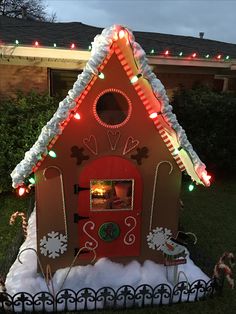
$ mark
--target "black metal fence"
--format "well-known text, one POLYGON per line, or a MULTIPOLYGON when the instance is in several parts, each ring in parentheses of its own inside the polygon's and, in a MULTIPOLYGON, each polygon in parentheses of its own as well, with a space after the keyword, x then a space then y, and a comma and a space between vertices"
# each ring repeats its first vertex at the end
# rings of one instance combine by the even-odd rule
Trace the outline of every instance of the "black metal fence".
POLYGON ((9 311, 17 313, 48 312, 73 311, 84 310, 111 309, 121 308, 120 309, 150 306, 178 303, 183 302, 192 302, 208 298, 213 296, 217 293, 221 292, 223 286, 214 280, 207 282, 203 280, 197 280, 190 285, 185 281, 177 283, 173 288, 167 284, 160 284, 154 288, 146 284, 141 285, 136 288, 128 285, 125 285, 116 290, 109 287, 104 287, 96 291, 91 288, 84 288, 76 292, 70 289, 65 289, 60 291, 54 296, 48 292, 41 292, 34 295, 24 292, 18 293, 13 296, 6 293, 0 293, 0 313, 8 313, 9 311))

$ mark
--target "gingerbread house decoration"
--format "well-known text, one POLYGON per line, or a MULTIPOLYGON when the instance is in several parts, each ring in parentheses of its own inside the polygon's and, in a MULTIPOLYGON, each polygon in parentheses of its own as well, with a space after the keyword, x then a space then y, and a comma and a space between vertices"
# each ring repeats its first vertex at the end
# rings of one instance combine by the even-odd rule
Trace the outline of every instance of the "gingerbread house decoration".
POLYGON ((65 99, 59 103, 58 109, 43 129, 38 139, 12 173, 13 186, 18 189, 22 187, 33 172, 35 177, 37 228, 37 248, 39 259, 44 267, 49 264, 53 271, 70 265, 75 255, 80 251, 77 263, 84 265, 90 263, 95 254, 96 258, 107 257, 114 261, 125 263, 135 259, 141 262, 147 259, 159 262, 163 262, 162 253, 154 249, 155 245, 148 243, 152 231, 160 227, 170 230, 174 236, 177 232, 180 206, 179 198, 182 172, 186 171, 194 182, 208 186, 210 182, 204 165, 194 151, 176 117, 172 112, 164 87, 152 72, 147 62, 144 51, 136 41, 131 31, 124 27, 116 25, 103 31, 101 35, 95 37, 90 59, 65 99))

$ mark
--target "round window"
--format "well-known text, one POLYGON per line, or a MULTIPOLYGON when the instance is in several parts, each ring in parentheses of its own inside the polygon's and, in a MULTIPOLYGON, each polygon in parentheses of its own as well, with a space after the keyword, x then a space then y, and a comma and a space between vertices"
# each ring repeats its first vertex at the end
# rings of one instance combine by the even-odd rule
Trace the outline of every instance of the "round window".
POLYGON ((131 112, 131 105, 130 101, 126 95, 120 91, 111 89, 113 90, 108 90, 104 92, 96 99, 95 106, 95 115, 98 120, 103 126, 110 127, 117 127, 121 126, 127 122, 130 116, 131 112))

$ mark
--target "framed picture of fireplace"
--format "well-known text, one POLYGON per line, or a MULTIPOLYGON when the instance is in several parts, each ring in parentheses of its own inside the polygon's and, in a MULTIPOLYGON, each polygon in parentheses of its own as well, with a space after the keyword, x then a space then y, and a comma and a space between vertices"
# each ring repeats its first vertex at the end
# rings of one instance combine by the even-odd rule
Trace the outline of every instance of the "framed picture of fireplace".
POLYGON ((91 179, 90 182, 90 210, 98 211, 117 210, 133 210, 134 186, 134 179, 91 179))

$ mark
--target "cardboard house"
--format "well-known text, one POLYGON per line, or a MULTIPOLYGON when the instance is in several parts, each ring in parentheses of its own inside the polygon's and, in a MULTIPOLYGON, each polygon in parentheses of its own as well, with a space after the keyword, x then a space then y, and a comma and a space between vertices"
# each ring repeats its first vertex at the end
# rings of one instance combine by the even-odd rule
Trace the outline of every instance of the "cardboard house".
POLYGON ((95 254, 96 259, 107 257, 114 261, 125 263, 135 259, 141 262, 147 259, 163 263, 162 254, 148 246, 147 239, 148 234, 157 227, 168 228, 175 236, 178 230, 180 203, 181 172, 186 171, 197 184, 209 185, 209 178, 204 165, 197 156, 173 113, 163 86, 152 72, 142 49, 135 41, 132 32, 121 26, 116 25, 103 31, 101 35, 95 37, 90 59, 67 96, 59 105, 58 109, 52 118, 43 129, 38 139, 12 173, 13 186, 19 189, 25 185, 29 176, 33 173, 35 177, 37 228, 37 249, 39 258, 44 268, 48 263, 53 271, 70 265, 76 254, 80 252, 77 263, 82 265, 90 263, 95 254))

